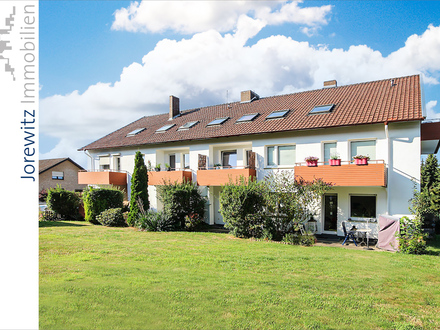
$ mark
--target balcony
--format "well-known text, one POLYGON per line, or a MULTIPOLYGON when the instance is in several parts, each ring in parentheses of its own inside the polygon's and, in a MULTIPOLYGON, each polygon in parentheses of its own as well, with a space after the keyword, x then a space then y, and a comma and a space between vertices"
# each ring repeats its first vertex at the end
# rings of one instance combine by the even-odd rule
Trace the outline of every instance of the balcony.
POLYGON ((230 181, 234 182, 242 176, 247 179, 256 177, 256 170, 253 168, 227 168, 221 169, 209 168, 207 169, 199 169, 197 172, 197 181, 198 185, 203 186, 220 186, 230 182, 230 181))
POLYGON ((163 185, 171 183, 181 183, 185 181, 192 182, 192 172, 189 170, 174 170, 172 171, 152 171, 148 172, 148 180, 149 178, 148 185, 163 185))
POLYGON ((317 167, 309 167, 304 163, 295 163, 295 176, 299 176, 307 181, 311 181, 315 179, 321 179, 326 182, 331 183, 335 186, 374 186, 387 187, 387 173, 386 166, 383 160, 372 160, 366 165, 356 165, 348 161, 342 162, 342 166, 332 166, 319 162, 317 167))
POLYGON ((82 171, 78 172, 78 184, 100 185, 101 184, 106 185, 110 185, 127 186, 127 174, 126 172, 107 170, 102 170, 100 171, 82 171))

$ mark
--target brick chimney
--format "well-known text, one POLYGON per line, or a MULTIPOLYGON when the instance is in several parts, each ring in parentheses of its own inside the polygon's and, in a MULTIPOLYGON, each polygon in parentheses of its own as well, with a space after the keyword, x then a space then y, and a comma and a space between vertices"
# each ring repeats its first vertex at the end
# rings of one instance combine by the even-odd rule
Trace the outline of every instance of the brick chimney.
POLYGON ((327 81, 324 81, 324 88, 337 87, 337 81, 335 80, 331 80, 327 81))
POLYGON ((254 100, 258 100, 260 96, 251 90, 247 90, 249 91, 242 91, 241 94, 241 103, 250 102, 251 102, 254 100))
POLYGON ((170 99, 169 114, 169 118, 170 120, 179 115, 180 115, 179 100, 179 98, 172 95, 171 94, 170 99))

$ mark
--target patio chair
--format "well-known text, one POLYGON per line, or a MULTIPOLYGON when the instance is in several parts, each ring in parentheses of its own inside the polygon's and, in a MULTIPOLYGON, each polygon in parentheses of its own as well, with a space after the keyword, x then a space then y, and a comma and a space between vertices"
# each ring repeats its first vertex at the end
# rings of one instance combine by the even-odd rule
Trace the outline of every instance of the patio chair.
POLYGON ((343 245, 345 244, 347 240, 351 239, 355 245, 356 246, 357 246, 356 239, 354 235, 355 234, 355 230, 351 229, 348 231, 347 231, 345 222, 342 222, 343 231, 344 231, 345 238, 342 244, 343 245))

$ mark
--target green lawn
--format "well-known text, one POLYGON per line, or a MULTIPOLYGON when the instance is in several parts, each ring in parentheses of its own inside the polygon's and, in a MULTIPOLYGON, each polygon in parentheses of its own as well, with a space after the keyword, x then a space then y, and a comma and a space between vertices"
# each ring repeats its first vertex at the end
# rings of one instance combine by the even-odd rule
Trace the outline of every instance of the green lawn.
POLYGON ((40 223, 40 329, 440 329, 440 251, 439 236, 435 247, 430 247, 431 255, 413 256, 378 251, 354 250, 332 247, 300 247, 276 243, 236 239, 227 234, 178 232, 166 233, 139 232, 131 228, 110 228, 90 225, 83 222, 40 223))

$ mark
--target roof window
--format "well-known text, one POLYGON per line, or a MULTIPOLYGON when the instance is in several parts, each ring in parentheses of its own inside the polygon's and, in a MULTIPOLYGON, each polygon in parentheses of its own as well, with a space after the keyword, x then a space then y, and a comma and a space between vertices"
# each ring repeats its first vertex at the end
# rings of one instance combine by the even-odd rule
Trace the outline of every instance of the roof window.
POLYGON ((286 116, 290 110, 286 109, 288 110, 280 110, 274 111, 265 118, 267 119, 273 119, 282 118, 286 116))
POLYGON ((179 127, 179 130, 186 130, 196 125, 199 121, 191 121, 193 122, 188 122, 183 125, 179 127))
POLYGON ((257 113, 253 114, 248 114, 244 115, 235 122, 239 123, 244 122, 249 122, 255 119, 259 114, 260 113, 257 113))
POLYGON ((147 128, 140 128, 136 129, 127 134, 126 137, 129 137, 134 136, 145 130, 147 128))
POLYGON ((166 125, 156 130, 156 132, 160 132, 158 133, 164 132, 168 130, 174 126, 176 125, 174 124, 168 124, 170 125, 166 125))
POLYGON ((224 117, 222 118, 218 118, 214 120, 207 124, 207 126, 211 126, 220 125, 222 124, 230 118, 228 117, 224 117))
POLYGON ((334 104, 330 104, 326 105, 322 105, 316 106, 308 113, 311 114, 316 114, 327 113, 331 112, 334 106, 334 104))

